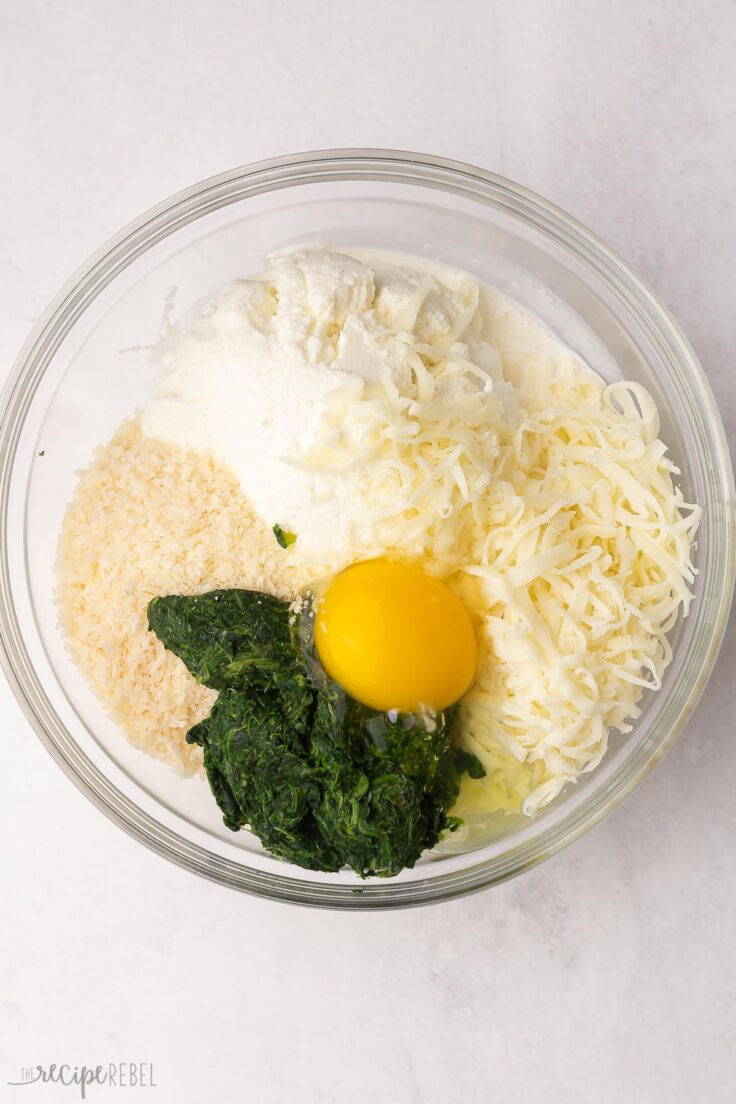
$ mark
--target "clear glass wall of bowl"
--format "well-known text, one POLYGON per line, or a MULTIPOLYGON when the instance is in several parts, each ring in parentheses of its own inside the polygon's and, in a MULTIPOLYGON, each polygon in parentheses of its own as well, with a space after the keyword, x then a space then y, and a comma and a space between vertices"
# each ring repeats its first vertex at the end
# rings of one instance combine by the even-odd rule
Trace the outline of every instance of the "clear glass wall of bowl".
POLYGON ((696 703, 713 664, 723 634, 733 582, 733 482, 723 430, 708 384, 688 344, 663 309, 618 258, 573 220, 514 184, 467 166, 425 157, 375 151, 336 151, 263 163, 208 180, 149 212, 107 245, 72 279, 43 317, 23 350, 5 394, 0 437, 0 499, 1 523, 0 628, 4 665, 31 723, 64 769, 101 809, 148 846, 191 870, 235 888, 283 900, 334 907, 395 907, 445 899, 506 879, 557 851, 607 814, 670 746, 696 703), (89 463, 93 451, 145 402, 155 370, 149 349, 157 340, 164 312, 175 322, 230 280, 261 270, 267 251, 306 241, 388 248, 432 257, 460 267, 525 304, 544 318, 604 376, 639 380, 654 396, 662 417, 662 436, 682 471, 683 493, 705 507, 697 552, 699 573, 691 617, 679 623, 672 637, 675 656, 660 693, 649 695, 634 732, 613 742, 604 764, 532 820, 499 817, 468 853, 429 855, 396 879, 362 881, 350 873, 315 874, 284 865, 266 855, 252 835, 226 831, 203 781, 182 779, 130 746, 102 710, 64 650, 54 606, 54 565, 59 527, 79 469, 89 463))

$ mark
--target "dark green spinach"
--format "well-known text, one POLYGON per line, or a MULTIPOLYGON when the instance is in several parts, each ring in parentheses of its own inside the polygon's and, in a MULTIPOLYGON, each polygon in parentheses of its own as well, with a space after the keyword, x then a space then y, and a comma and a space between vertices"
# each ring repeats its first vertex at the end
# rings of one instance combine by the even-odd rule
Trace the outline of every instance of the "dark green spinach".
POLYGON ((274 524, 272 530, 278 544, 285 549, 287 548, 297 540, 296 535, 292 532, 285 530, 278 524, 274 524))
POLYGON ((346 864, 362 876, 390 876, 411 865, 459 822, 447 814, 456 799, 463 770, 478 778, 484 771, 477 759, 454 746, 452 735, 453 710, 428 720, 398 712, 379 714, 357 703, 318 669, 297 638, 286 603, 255 591, 221 590, 195 597, 172 596, 153 599, 148 608, 149 627, 201 683, 221 691, 209 717, 188 732, 187 741, 202 745, 209 783, 227 826, 234 831, 248 825, 272 854, 307 868, 336 872, 346 864))

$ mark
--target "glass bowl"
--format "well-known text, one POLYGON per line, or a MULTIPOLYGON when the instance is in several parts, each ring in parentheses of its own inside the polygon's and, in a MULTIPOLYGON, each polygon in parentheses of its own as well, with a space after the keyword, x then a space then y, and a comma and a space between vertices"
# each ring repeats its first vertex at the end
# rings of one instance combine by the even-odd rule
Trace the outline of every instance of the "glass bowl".
POLYGON ((726 624, 734 577, 733 478, 723 428, 706 378, 683 334, 646 287, 610 249, 574 220, 514 183, 474 167, 427 156, 376 150, 337 150, 282 158, 227 172, 188 189, 150 211, 111 240, 69 281, 34 328, 3 392, 0 433, 0 657, 22 708, 45 745, 80 789, 120 826, 163 856, 215 882, 277 900, 327 907, 388 908, 445 900, 502 881, 545 859, 581 835, 616 807, 673 743, 694 707, 711 672, 726 624), (75 484, 75 473, 145 399, 154 376, 150 356, 167 302, 175 319, 233 278, 259 271, 266 252, 306 239, 387 248, 430 256, 465 269, 532 308, 605 377, 623 376, 642 382, 658 402, 664 439, 681 469, 684 495, 704 508, 697 549, 698 576, 692 612, 671 634, 674 656, 660 692, 648 695, 633 733, 614 740, 601 767, 567 790, 535 819, 499 818, 491 840, 463 853, 432 853, 394 879, 361 880, 351 873, 319 874, 288 866, 266 855, 249 832, 228 833, 202 779, 180 780, 167 768, 132 748, 102 710, 64 650, 54 604, 54 565, 60 521, 75 484))

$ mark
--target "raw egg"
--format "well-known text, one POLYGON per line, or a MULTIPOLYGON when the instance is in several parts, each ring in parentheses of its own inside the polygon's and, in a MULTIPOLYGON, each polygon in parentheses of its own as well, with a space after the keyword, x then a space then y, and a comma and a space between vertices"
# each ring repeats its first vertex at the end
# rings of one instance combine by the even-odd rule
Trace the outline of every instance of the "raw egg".
POLYGON ((446 584, 412 565, 383 558, 356 564, 339 573, 329 585, 318 604, 315 619, 315 649, 326 672, 356 700, 379 711, 394 709, 417 711, 424 707, 444 710, 462 696, 474 680, 477 662, 477 640, 471 617, 465 605, 446 584))

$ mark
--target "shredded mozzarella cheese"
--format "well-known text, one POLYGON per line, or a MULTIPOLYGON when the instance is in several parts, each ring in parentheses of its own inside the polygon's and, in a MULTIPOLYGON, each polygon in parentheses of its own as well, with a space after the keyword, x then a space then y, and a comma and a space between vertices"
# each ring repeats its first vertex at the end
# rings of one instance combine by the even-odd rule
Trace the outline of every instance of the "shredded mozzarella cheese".
MULTIPOLYGON (((485 780, 465 780, 458 811, 510 809, 532 815, 603 758, 610 729, 629 732, 645 687, 656 691, 672 654, 666 634, 689 608, 696 571, 690 556, 701 510, 685 501, 672 479, 679 472, 665 455, 655 403, 641 385, 622 382, 607 386, 585 367, 553 382, 521 411, 506 411, 487 374, 474 363, 466 346, 421 344, 408 331, 389 334, 411 345, 412 387, 402 393, 389 376, 336 391, 329 398, 324 431, 316 448, 296 462, 322 474, 358 470, 370 522, 341 556, 308 568, 318 574, 336 571, 351 559, 394 552, 424 559, 443 573, 478 617, 483 654, 476 683, 461 704, 463 741, 487 767, 485 780)), ((288 550, 292 565, 307 569, 298 542, 288 550)))

